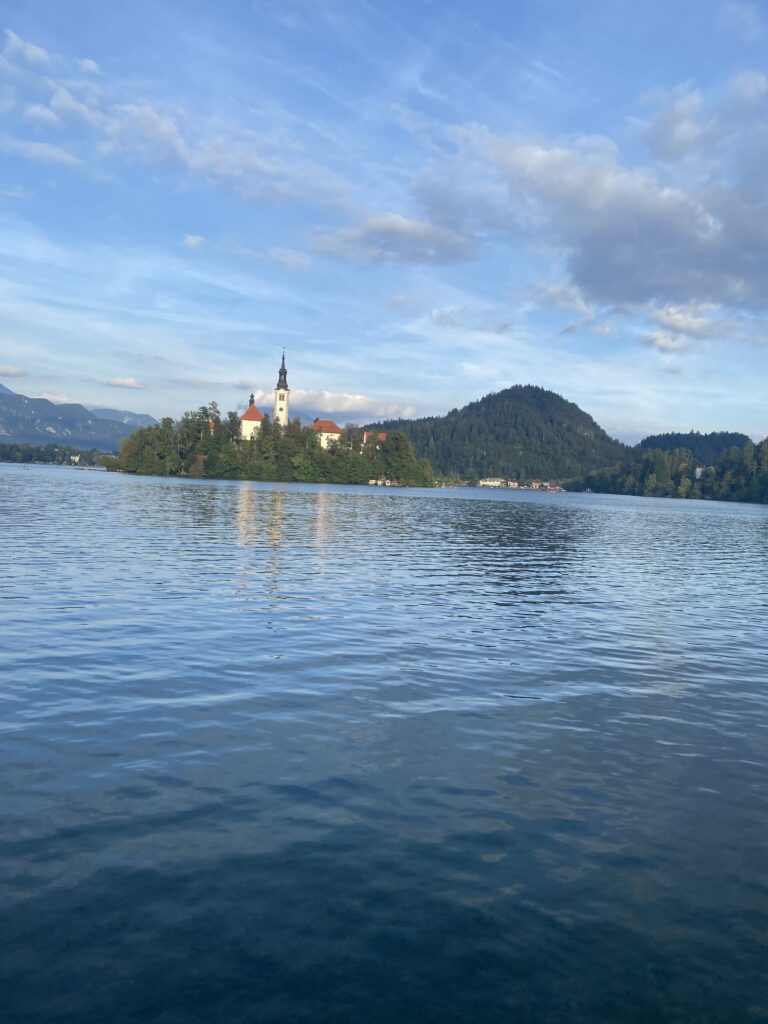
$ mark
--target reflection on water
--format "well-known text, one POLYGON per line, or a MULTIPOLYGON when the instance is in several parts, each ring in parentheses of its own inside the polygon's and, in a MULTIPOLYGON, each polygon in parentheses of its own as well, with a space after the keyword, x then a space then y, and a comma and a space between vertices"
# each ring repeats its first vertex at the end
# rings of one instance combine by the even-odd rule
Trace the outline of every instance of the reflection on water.
POLYGON ((768 890, 765 850, 767 705, 766 576, 768 510, 758 507, 568 495, 414 492, 146 479, 0 466, 4 552, 0 586, 0 762, 4 817, 0 835, 0 998, 8 1021, 319 1021, 734 1022, 768 1017, 764 969, 768 890))

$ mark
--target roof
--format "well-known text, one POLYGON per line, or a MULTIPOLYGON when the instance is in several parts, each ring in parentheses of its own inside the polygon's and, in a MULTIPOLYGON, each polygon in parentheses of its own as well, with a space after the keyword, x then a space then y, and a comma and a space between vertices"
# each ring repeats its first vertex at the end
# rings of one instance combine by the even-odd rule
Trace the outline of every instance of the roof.
POLYGON ((261 421, 265 419, 264 414, 261 413, 255 405, 250 405, 246 410, 241 417, 241 421, 261 421))
POLYGON ((327 419, 317 419, 310 425, 310 429, 312 429, 319 433, 338 434, 342 434, 342 429, 332 421, 327 419))
MULTIPOLYGON (((387 441, 388 437, 387 433, 383 432, 378 432, 376 435, 376 441, 381 442, 387 441)), ((372 435, 372 431, 366 431, 363 435, 363 443, 366 444, 368 443, 372 435)))

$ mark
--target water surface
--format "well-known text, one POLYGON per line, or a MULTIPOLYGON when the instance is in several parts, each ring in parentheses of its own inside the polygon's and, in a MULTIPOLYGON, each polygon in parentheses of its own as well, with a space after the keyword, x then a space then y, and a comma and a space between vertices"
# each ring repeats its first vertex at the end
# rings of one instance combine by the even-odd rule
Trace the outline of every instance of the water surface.
POLYGON ((5 1022, 157 1022, 455 1024, 467 1022, 734 1022, 768 1020, 768 860, 768 695, 768 509, 756 506, 558 494, 416 491, 151 479, 53 468, 0 466, 0 676, 0 998, 5 1022))

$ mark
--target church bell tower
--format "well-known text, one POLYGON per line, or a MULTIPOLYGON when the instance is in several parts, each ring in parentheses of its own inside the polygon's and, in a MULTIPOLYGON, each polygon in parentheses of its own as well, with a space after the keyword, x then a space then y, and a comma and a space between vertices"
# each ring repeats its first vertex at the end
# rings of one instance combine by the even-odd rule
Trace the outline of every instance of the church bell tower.
POLYGON ((284 350, 277 383, 275 390, 274 407, 274 417, 273 422, 278 423, 285 427, 289 424, 289 389, 287 379, 287 371, 285 363, 285 354, 284 350))

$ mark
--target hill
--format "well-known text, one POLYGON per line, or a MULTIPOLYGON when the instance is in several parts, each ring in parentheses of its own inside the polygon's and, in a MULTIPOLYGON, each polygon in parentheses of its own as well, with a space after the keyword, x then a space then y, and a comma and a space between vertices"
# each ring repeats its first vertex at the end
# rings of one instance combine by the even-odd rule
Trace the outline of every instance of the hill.
POLYGON ((116 451, 122 439, 135 429, 133 425, 100 418, 83 406, 75 403, 55 404, 45 399, 29 398, 4 389, 0 393, 0 443, 25 443, 33 445, 62 444, 75 448, 89 449, 96 448, 105 451, 116 451))
POLYGON ((691 431, 687 433, 667 433, 648 436, 639 442, 637 449, 653 449, 670 452, 680 449, 688 450, 703 465, 713 465, 732 447, 743 448, 751 439, 743 433, 722 431, 703 434, 697 431, 691 431))
POLYGON ((593 471, 567 483, 568 490, 642 496, 682 498, 700 498, 729 501, 768 503, 768 439, 756 445, 748 438, 743 446, 731 446, 707 468, 697 466, 698 461, 690 450, 679 448, 668 451, 657 448, 637 448, 629 450, 621 463, 610 468, 593 471))
POLYGON ((535 478, 558 479, 580 475, 596 467, 616 463, 626 455, 626 446, 613 439, 586 413, 573 403, 550 391, 531 385, 516 385, 451 411, 446 415, 410 420, 390 420, 368 425, 371 430, 400 431, 411 441, 418 457, 427 459, 439 474, 470 480, 496 476, 527 481, 535 478))

